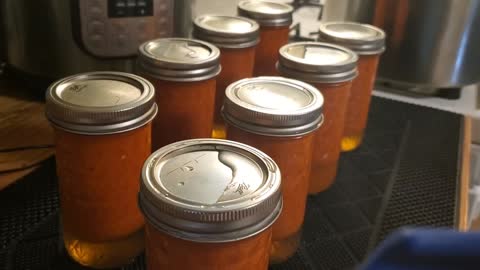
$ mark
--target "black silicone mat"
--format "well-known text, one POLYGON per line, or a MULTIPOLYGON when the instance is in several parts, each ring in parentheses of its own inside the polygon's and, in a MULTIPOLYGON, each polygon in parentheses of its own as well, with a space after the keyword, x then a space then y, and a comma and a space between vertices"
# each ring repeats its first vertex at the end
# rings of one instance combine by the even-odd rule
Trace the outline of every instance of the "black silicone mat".
MULTIPOLYGON (((285 263, 270 268, 275 270, 352 269, 364 259, 370 247, 374 246, 390 232, 400 227, 410 225, 423 225, 449 227, 455 226, 455 217, 459 156, 460 133, 462 116, 378 98, 373 98, 369 124, 364 142, 359 150, 342 155, 337 180, 329 190, 309 198, 301 247, 295 256, 285 263)), ((53 160, 49 160, 41 169, 0 193, 0 269, 84 269, 72 262, 64 255, 59 238, 58 209, 58 194, 53 160)), ((131 270, 144 269, 143 257, 139 257, 133 264, 123 268, 131 270)))

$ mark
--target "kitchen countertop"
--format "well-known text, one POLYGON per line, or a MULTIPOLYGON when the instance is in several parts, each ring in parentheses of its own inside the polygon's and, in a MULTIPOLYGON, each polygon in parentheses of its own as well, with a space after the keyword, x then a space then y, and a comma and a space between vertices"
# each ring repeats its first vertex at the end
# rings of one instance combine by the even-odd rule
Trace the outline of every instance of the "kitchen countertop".
MULTIPOLYGON (((369 250, 375 247, 386 235, 403 226, 417 226, 450 227, 465 230, 468 192, 469 171, 470 120, 460 115, 375 97, 372 102, 369 123, 364 142, 358 150, 342 155, 337 180, 330 189, 316 196, 309 197, 301 247, 295 256, 285 263, 270 268, 274 269, 349 269, 362 262, 369 250)), ((11 269, 83 269, 69 261, 63 252, 58 223, 58 194, 54 159, 49 159, 36 171, 0 192, 0 268, 11 269)), ((142 256, 125 269, 145 269, 142 256)))

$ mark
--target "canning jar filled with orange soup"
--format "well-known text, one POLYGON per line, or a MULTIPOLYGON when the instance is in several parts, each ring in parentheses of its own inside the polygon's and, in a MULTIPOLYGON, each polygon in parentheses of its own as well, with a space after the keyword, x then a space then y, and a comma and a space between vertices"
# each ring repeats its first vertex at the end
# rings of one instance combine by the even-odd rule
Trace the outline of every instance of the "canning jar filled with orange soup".
POLYGON ((323 113, 325 120, 320 129, 316 132, 310 177, 310 184, 309 193, 314 194, 327 189, 334 181, 336 177, 339 158, 341 150, 340 143, 342 138, 349 95, 352 81, 357 75, 357 62, 358 58, 355 53, 347 48, 327 43, 313 42, 298 42, 286 45, 280 49, 280 56, 277 68, 279 73, 283 76, 300 80, 310 83, 318 88, 323 95, 324 99, 323 113))
POLYGON ((287 4, 270 1, 247 0, 245 1, 240 1, 238 5, 238 13, 240 16, 247 17, 256 21, 260 26, 260 41, 256 48, 255 59, 254 76, 271 76, 278 75, 275 66, 278 59, 278 50, 284 45, 288 43, 289 39, 290 26, 292 23, 292 19, 293 7, 287 4))
POLYGON ((153 153, 144 164, 139 197, 139 206, 145 216, 146 224, 146 261, 147 269, 154 270, 166 269, 171 270, 267 270, 272 232, 271 225, 278 218, 282 207, 280 170, 274 161, 264 153, 250 146, 231 141, 214 139, 196 139, 178 142, 164 147, 153 153))
POLYGON ((320 25, 320 39, 325 42, 329 42, 349 48, 357 54, 359 58, 358 63, 358 77, 353 80, 346 116, 344 132, 341 144, 342 151, 352 151, 359 147, 362 141, 367 122, 371 98, 376 76, 377 68, 380 56, 385 49, 385 33, 380 29, 370 25, 351 22, 328 22, 320 25))
POLYGON ((212 43, 220 49, 220 61, 222 66, 222 70, 217 79, 217 88, 215 102, 215 112, 214 125, 211 136, 214 138, 224 139, 226 137, 225 132, 225 126, 220 112, 224 97, 226 87, 235 81, 253 76, 253 71, 255 60, 255 50, 259 40, 259 25, 254 21, 247 18, 233 16, 211 15, 203 15, 198 17, 194 20, 193 37, 212 43))
POLYGON ((295 253, 299 245, 304 217, 309 184, 309 177, 314 139, 314 133, 322 123, 322 111, 323 98, 319 91, 314 87, 305 83, 295 80, 278 77, 258 77, 235 82, 226 89, 226 97, 223 109, 223 115, 227 124, 227 139, 247 144, 257 148, 266 153, 276 161, 282 173, 282 188, 284 203, 282 214, 273 226, 273 239, 270 260, 272 264, 282 262, 286 260, 295 253))
POLYGON ((214 117, 214 109, 216 86, 216 78, 221 69, 219 60, 220 54, 219 49, 213 45, 203 41, 179 38, 166 38, 148 41, 140 46, 137 67, 137 73, 146 78, 155 86, 156 96, 159 112, 153 122, 152 131, 152 149, 156 150, 168 144, 181 140, 197 138, 207 138, 211 136, 214 117))
POLYGON ((154 88, 147 80, 131 74, 115 72, 93 72, 68 77, 52 84, 46 94, 46 115, 54 127, 55 135, 57 172, 59 183, 61 214, 64 244, 67 252, 73 260, 83 265, 95 268, 108 268, 117 267, 130 263, 144 248, 144 237, 143 232, 144 220, 137 206, 137 194, 139 190, 139 180, 144 160, 151 154, 151 121, 157 112, 157 107, 154 101, 154 88))

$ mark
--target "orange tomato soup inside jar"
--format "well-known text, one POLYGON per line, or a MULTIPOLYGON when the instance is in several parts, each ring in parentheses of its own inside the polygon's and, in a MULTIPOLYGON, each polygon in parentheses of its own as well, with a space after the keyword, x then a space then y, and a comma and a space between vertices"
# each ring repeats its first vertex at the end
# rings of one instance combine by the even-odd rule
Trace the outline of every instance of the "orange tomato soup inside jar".
POLYGON ((284 203, 282 214, 273 226, 273 241, 270 260, 272 264, 284 261, 294 254, 299 245, 304 217, 309 183, 309 177, 314 139, 314 133, 320 125, 322 120, 321 109, 322 111, 323 98, 319 91, 314 87, 305 83, 295 80, 278 77, 256 77, 258 78, 245 79, 234 83, 227 88, 225 103, 223 109, 223 115, 227 124, 227 139, 247 144, 257 148, 266 153, 276 161, 282 173, 282 188, 284 203))
POLYGON ((225 90, 228 85, 240 79, 252 77, 254 67, 256 46, 259 41, 259 25, 254 21, 247 18, 233 16, 211 15, 203 15, 198 17, 194 20, 193 37, 212 43, 220 49, 220 59, 222 70, 217 79, 214 125, 211 136, 215 138, 225 139, 225 127, 220 112, 223 102, 225 94, 225 90))
POLYGON ((214 139, 195 139, 179 142, 163 147, 151 155, 144 165, 138 203, 146 219, 146 261, 147 269, 192 270, 267 270, 272 232, 271 225, 278 217, 282 207, 280 171, 275 162, 264 153, 250 146, 231 141, 214 139))
POLYGON ((349 49, 328 43, 312 42, 299 42, 286 45, 280 49, 280 56, 278 66, 278 72, 283 76, 300 80, 310 83, 317 87, 324 96, 324 103, 323 112, 325 120, 320 129, 316 132, 310 177, 309 194, 315 194, 326 189, 335 181, 341 149, 340 145, 343 133, 345 118, 352 80, 357 76, 357 55, 349 49))
POLYGON ((131 74, 115 72, 94 72, 72 76, 58 81, 51 85, 46 94, 46 115, 54 127, 56 148, 56 163, 59 182, 61 213, 64 245, 71 258, 80 264, 95 268, 106 268, 117 267, 127 264, 144 249, 143 230, 144 220, 137 206, 137 194, 139 190, 139 178, 144 160, 151 154, 151 122, 157 111, 154 99, 154 88, 147 80, 131 74))
POLYGON ((216 78, 221 69, 219 61, 220 53, 218 48, 211 44, 197 40, 178 38, 165 38, 148 41, 140 46, 137 68, 137 73, 146 78, 156 87, 156 101, 160 110, 153 122, 152 131, 152 149, 155 150, 174 142, 181 140, 197 138, 207 138, 211 136, 214 118, 214 110, 216 86, 216 78))
POLYGON ((362 141, 367 123, 368 116, 373 87, 375 82, 377 69, 381 53, 385 50, 385 33, 380 29, 370 25, 351 22, 330 22, 321 24, 320 29, 320 39, 325 42, 329 42, 349 48, 357 54, 359 58, 358 63, 358 76, 353 80, 347 111, 345 118, 345 126, 341 146, 342 151, 352 151, 359 147, 362 141))
POLYGON ((245 0, 247 1, 240 1, 238 5, 238 13, 240 16, 247 17, 256 21, 260 26, 260 41, 256 48, 255 59, 254 76, 272 76, 277 75, 276 67, 275 66, 278 59, 278 52, 281 47, 289 42, 290 25, 292 24, 292 19, 293 7, 287 4, 271 1, 245 0))

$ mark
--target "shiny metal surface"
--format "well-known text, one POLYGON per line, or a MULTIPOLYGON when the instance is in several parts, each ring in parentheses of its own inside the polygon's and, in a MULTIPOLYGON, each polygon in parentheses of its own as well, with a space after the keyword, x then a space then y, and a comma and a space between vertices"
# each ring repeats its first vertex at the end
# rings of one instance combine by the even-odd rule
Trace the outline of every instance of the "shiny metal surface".
POLYGON ((131 74, 118 72, 95 72, 75 75, 56 82, 49 87, 46 94, 46 116, 56 127, 75 133, 94 135, 99 135, 123 132, 139 127, 151 121, 156 114, 157 108, 154 99, 154 88, 147 80, 131 74))
POLYGON ((382 53, 385 49, 385 33, 380 29, 370 25, 351 22, 328 22, 324 23, 321 23, 319 29, 319 41, 328 42, 346 47, 360 55, 369 55, 382 53))
POLYGON ((353 21, 367 23, 369 22, 373 15, 374 11, 371 7, 374 5, 376 0, 324 0, 321 21, 325 22, 334 21, 353 21))
POLYGON ((244 0, 238 3, 238 15, 241 16, 250 18, 254 20, 262 26, 287 26, 291 24, 293 19, 292 20, 293 7, 289 5, 273 1, 244 0))
POLYGON ((220 53, 219 49, 212 44, 198 40, 179 38, 163 38, 149 41, 143 44, 139 48, 138 67, 138 71, 160 79, 172 81, 196 81, 209 79, 219 74, 221 69, 219 61, 220 53))
POLYGON ((425 88, 440 87, 456 87, 475 83, 480 81, 480 0, 378 0, 372 4, 368 1, 364 3, 368 8, 376 11, 372 19, 373 24, 385 30, 387 37, 387 49, 381 59, 378 76, 382 80, 402 84, 410 84, 425 88))
POLYGON ((339 46, 327 43, 315 42, 297 42, 284 45, 280 50, 280 55, 277 67, 280 74, 289 77, 309 82, 315 82, 330 83, 347 81, 351 80, 357 76, 357 66, 358 57, 354 52, 344 47, 339 46))
POLYGON ((271 136, 296 136, 305 134, 316 130, 322 122, 322 115, 323 97, 318 89, 308 84, 295 80, 279 77, 255 77, 257 78, 244 79, 236 82, 227 87, 225 95, 226 95, 223 110, 223 115, 227 123, 249 131, 249 132, 271 136))
MULTIPOLYGON (((82 38, 77 33, 80 27, 77 22, 75 13, 79 11, 75 4, 79 1, 85 2, 85 0, 4 0, 0 2, 2 6, 2 24, 4 36, 3 42, 7 52, 7 61, 10 67, 28 74, 48 79, 59 79, 63 77, 83 72, 104 70, 123 71, 132 72, 134 67, 134 56, 130 54, 126 57, 109 58, 97 57, 83 48, 78 40, 82 38)), ((138 37, 143 36, 147 38, 160 37, 155 33, 147 30, 144 34, 139 32, 138 37)), ((177 8, 176 20, 182 21, 186 13, 177 8)), ((179 5, 188 0, 174 0, 175 4, 179 5)), ((122 37, 124 41, 129 43, 133 40, 122 37)), ((167 18, 155 18, 158 22, 167 18)), ((105 2, 108 0, 100 0, 96 2, 105 2)), ((167 23, 174 24, 169 19, 167 23)), ((144 23, 139 19, 138 24, 144 23)), ((91 18, 84 22, 91 22, 91 18)), ((136 20, 134 17, 128 20, 136 20)))
POLYGON ((143 169, 139 200, 139 205, 149 222, 159 229, 180 238, 192 241, 207 242, 224 242, 233 241, 248 237, 258 233, 269 227, 279 215, 282 203, 280 185, 281 180, 279 168, 272 159, 262 152, 252 147, 232 141, 209 139, 197 139, 193 140, 182 141, 163 147, 151 155, 146 162, 143 169))
POLYGON ((202 15, 194 19, 193 32, 193 37, 209 42, 221 48, 243 48, 255 46, 259 41, 259 24, 253 20, 247 18, 235 16, 213 15, 202 15))

